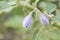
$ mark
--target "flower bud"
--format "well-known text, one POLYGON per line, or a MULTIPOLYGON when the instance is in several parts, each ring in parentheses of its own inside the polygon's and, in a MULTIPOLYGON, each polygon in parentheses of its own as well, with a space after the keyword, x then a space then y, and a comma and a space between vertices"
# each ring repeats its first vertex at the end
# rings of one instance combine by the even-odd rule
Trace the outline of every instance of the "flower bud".
POLYGON ((49 21, 46 15, 45 14, 41 14, 38 16, 39 20, 44 27, 46 25, 49 24, 49 21))
POLYGON ((24 18, 23 23, 23 27, 28 28, 29 28, 30 25, 32 21, 32 12, 31 12, 24 18))

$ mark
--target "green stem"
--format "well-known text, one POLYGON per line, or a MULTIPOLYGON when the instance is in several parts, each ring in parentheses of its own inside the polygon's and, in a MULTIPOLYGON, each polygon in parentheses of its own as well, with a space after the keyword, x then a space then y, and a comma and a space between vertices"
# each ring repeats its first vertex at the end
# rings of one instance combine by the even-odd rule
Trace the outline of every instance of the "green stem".
POLYGON ((37 4, 40 0, 36 0, 35 3, 36 6, 37 4))
POLYGON ((38 35, 39 37, 41 30, 45 27, 41 27, 35 39, 36 40, 38 40, 38 35))
POLYGON ((58 0, 58 7, 60 10, 60 0, 58 0))

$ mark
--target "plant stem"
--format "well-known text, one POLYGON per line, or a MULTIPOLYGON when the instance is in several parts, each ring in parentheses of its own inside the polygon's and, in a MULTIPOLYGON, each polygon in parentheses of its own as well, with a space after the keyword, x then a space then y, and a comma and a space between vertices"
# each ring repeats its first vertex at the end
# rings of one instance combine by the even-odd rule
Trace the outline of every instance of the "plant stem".
POLYGON ((57 0, 57 8, 60 9, 60 0, 57 0))
POLYGON ((35 3, 36 6, 37 4, 40 0, 36 0, 35 3))
POLYGON ((35 40, 38 40, 38 36, 39 36, 41 31, 44 27, 44 26, 40 28, 39 32, 38 32, 36 37, 35 40))

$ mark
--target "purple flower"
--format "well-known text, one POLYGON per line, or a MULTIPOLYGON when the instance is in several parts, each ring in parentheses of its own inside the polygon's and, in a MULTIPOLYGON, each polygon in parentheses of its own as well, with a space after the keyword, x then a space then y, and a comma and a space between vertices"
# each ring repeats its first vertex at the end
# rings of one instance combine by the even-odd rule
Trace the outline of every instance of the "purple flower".
POLYGON ((28 28, 29 28, 30 25, 32 21, 32 13, 31 12, 24 18, 23 23, 23 27, 28 28))
POLYGON ((49 21, 46 15, 44 14, 40 14, 38 17, 42 25, 44 26, 50 23, 49 22, 49 21))

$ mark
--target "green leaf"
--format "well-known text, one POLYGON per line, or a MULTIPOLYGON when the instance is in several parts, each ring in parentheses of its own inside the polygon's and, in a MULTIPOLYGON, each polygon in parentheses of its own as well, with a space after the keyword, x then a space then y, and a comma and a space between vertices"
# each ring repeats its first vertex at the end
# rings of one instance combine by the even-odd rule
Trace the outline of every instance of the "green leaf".
POLYGON ((55 4, 47 2, 46 5, 47 5, 46 8, 46 12, 50 13, 56 10, 57 6, 55 4))
POLYGON ((37 6, 38 8, 38 9, 46 11, 48 13, 50 13, 56 10, 57 6, 54 4, 49 2, 41 1, 43 2, 39 2, 37 6))
POLYGON ((9 6, 6 1, 0 1, 0 11, 1 11, 7 8, 8 6, 9 8, 9 6))
POLYGON ((10 2, 4 1, 0 1, 0 12, 7 12, 7 13, 11 11, 14 7, 10 5, 14 5, 14 2, 10 2))
POLYGON ((60 10, 57 9, 56 11, 56 15, 55 18, 53 18, 54 21, 60 24, 60 10))

